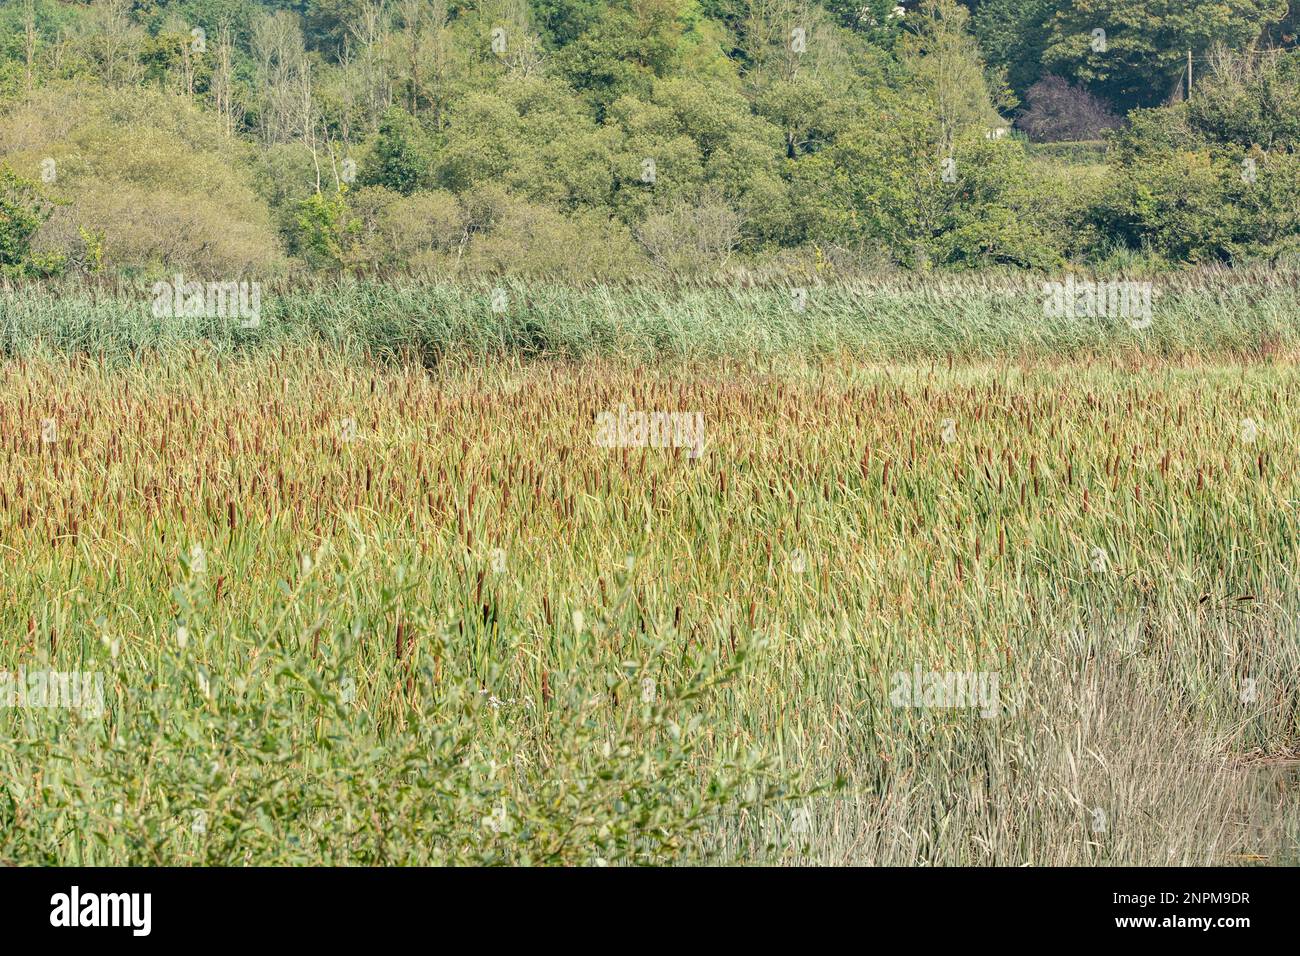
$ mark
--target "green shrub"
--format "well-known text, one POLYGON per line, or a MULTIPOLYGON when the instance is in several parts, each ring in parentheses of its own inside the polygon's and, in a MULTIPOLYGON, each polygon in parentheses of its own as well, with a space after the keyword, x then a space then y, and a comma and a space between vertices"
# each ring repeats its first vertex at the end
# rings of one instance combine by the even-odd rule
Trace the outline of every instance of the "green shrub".
POLYGON ((432 182, 432 152, 426 135, 415 118, 399 107, 393 106, 385 113, 380 123, 369 161, 363 169, 359 181, 363 185, 379 185, 407 196, 416 189, 428 187, 432 182))
POLYGON ((1073 207, 1066 190, 1035 179, 1020 143, 1013 140, 988 140, 976 133, 967 134, 955 146, 950 156, 941 156, 925 113, 902 105, 886 125, 861 127, 804 163, 797 173, 813 223, 809 231, 814 239, 851 244, 878 242, 890 249, 900 263, 910 266, 933 264, 962 267, 1001 264, 1046 268, 1062 261, 1073 207))
POLYGON ((1224 61, 1189 103, 1133 113, 1129 128, 1115 136, 1112 151, 1114 165, 1108 189, 1096 208, 1097 231, 1134 248, 1149 248, 1165 258, 1179 262, 1236 261, 1284 254, 1300 245, 1300 210, 1294 200, 1300 185, 1300 157, 1296 152, 1300 113, 1296 106, 1298 60, 1286 59, 1260 67, 1247 67, 1231 59, 1224 61))
POLYGON ((7 164, 0 164, 0 274, 12 277, 23 277, 49 275, 58 271, 59 261, 57 257, 42 256, 33 251, 32 242, 37 231, 51 213, 52 205, 35 182, 19 177, 7 164))
POLYGON ((83 231, 102 236, 102 259, 105 269, 177 270, 214 277, 277 273, 284 268, 283 254, 267 206, 252 187, 249 146, 227 135, 216 118, 201 111, 187 98, 140 89, 127 97, 78 85, 39 89, 31 100, 0 116, 0 150, 22 168, 36 169, 48 157, 56 162, 57 178, 48 191, 58 202, 36 237, 40 246, 70 257, 84 256, 83 231))
MULTIPOLYGON (((183 644, 172 632, 155 646, 119 657, 94 643, 88 651, 103 682, 103 708, 0 708, 0 860, 63 865, 546 865, 656 864, 705 860, 710 852, 699 831, 716 826, 719 817, 793 796, 758 754, 715 755, 700 710, 737 672, 747 656, 741 651, 725 666, 710 658, 649 646, 626 649, 642 659, 608 671, 588 666, 550 675, 555 694, 550 700, 499 701, 479 689, 500 675, 480 673, 464 628, 449 620, 412 621, 425 635, 419 647, 379 665, 365 651, 370 617, 393 609, 352 607, 352 617, 308 641, 287 625, 307 602, 298 587, 271 622, 250 622, 244 634, 206 633, 207 589, 191 571, 172 594, 188 625, 183 644)), ((390 603, 408 586, 399 575, 382 590, 390 603)), ((344 568, 334 580, 341 594, 353 587, 344 568)))

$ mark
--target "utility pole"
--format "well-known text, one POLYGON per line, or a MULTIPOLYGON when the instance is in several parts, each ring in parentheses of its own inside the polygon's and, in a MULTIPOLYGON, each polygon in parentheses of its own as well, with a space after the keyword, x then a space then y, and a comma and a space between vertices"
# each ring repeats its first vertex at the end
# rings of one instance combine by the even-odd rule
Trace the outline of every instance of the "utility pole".
POLYGON ((1187 99, 1190 101, 1192 93, 1192 79, 1193 61, 1191 48, 1187 52, 1187 99))

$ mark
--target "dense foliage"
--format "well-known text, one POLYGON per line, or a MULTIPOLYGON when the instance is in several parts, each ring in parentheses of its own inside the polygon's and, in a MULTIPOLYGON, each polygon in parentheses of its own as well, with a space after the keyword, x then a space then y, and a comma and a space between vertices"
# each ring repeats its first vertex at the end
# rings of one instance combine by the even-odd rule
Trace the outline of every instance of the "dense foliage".
POLYGON ((0 14, 0 256, 11 279, 58 271, 270 277, 300 270, 381 274, 395 270, 616 279, 757 269, 863 272, 892 268, 1131 264, 1135 253, 1150 265, 1285 255, 1296 245, 1295 150, 1300 112, 1292 17, 1283 0, 1034 2, 718 0, 7 0, 0 14), (1047 161, 1025 141, 1105 137, 1120 128, 1106 164, 1047 161), (1190 99, 1184 97, 1188 53, 1197 71, 1190 99))

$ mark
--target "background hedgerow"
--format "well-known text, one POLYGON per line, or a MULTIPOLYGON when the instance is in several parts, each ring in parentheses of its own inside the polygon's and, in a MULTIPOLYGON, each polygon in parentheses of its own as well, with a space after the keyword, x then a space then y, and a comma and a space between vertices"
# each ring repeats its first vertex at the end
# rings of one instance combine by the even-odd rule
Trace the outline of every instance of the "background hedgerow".
POLYGON ((1293 251, 1297 54, 1294 4, 1279 0, 1149 4, 1143 0, 841 2, 837 0, 625 0, 596 4, 546 0, 374 0, 93 1, 15 0, 0 10, 0 151, 16 177, 42 184, 25 205, 55 204, 24 256, 29 271, 152 276, 176 269, 224 277, 432 270, 465 278, 505 275, 573 281, 696 276, 736 265, 810 258, 834 244, 841 267, 868 276, 890 268, 1039 267, 1098 262, 1134 250, 1167 268, 1207 261, 1264 262, 1293 251), (1239 166, 1248 155, 1259 165, 1259 179, 1242 185, 1239 166), (1035 163, 1041 141, 1072 144, 1035 163))

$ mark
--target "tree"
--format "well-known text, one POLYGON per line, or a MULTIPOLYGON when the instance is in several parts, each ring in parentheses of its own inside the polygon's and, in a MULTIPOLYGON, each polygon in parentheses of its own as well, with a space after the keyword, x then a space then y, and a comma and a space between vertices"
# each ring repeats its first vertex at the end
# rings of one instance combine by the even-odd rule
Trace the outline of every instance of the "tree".
POLYGON ((823 5, 836 16, 842 25, 865 35, 876 43, 889 44, 896 38, 905 18, 905 13, 898 0, 823 0, 823 5))
POLYGON ((1213 65, 1189 102, 1131 113, 1129 126, 1114 139, 1112 187, 1096 211, 1100 229, 1134 247, 1149 247, 1169 260, 1181 262, 1228 261, 1300 250, 1300 70, 1300 57, 1294 56, 1274 62, 1254 63, 1246 56, 1223 58, 1213 65))
POLYGON ((297 233, 294 238, 297 249, 307 260, 318 267, 340 270, 356 266, 359 253, 358 236, 361 230, 361 221, 350 217, 346 197, 346 186, 342 186, 332 197, 318 191, 298 204, 296 214, 297 233))
POLYGON ((809 211, 808 238, 850 247, 881 247, 900 264, 917 268, 939 265, 970 267, 1004 263, 1033 267, 1057 266, 1061 259, 1071 207, 1062 195, 1041 193, 1035 184, 1020 144, 1013 140, 989 140, 974 130, 965 131, 950 147, 952 155, 936 160, 937 126, 925 106, 913 99, 886 103, 878 122, 864 124, 843 135, 834 145, 808 158, 795 172, 799 208, 809 211))
POLYGON ((1051 17, 1042 59, 1046 70, 1074 79, 1123 109, 1154 105, 1166 99, 1185 73, 1187 53, 1199 58, 1219 43, 1237 49, 1259 37, 1265 28, 1287 16, 1287 0, 1069 0, 1051 17))
POLYGON ((912 87, 929 101, 930 113, 937 125, 936 136, 940 156, 950 153, 953 142, 964 130, 974 127, 981 131, 999 124, 1000 118, 994 110, 981 53, 976 41, 969 31, 969 12, 953 0, 926 0, 911 18, 908 30, 898 43, 899 55, 912 81, 912 87))
POLYGON ((253 27, 252 50, 259 101, 260 123, 264 144, 283 143, 298 139, 306 142, 311 136, 313 123, 310 93, 310 68, 298 19, 292 13, 280 12, 257 19, 253 27))
POLYGON ((590 95, 601 117, 609 105, 623 95, 649 96, 654 78, 668 76, 678 60, 685 26, 679 15, 679 0, 620 0, 607 6, 599 20, 557 54, 556 62, 561 75, 577 89, 590 95))
POLYGON ((91 53, 97 63, 100 74, 110 87, 132 80, 139 72, 137 56, 143 32, 131 21, 131 0, 95 0, 86 18, 86 31, 91 53))
POLYGON ((381 185, 407 196, 418 188, 427 188, 432 182, 432 162, 426 136, 415 118, 401 107, 393 106, 385 112, 377 133, 372 156, 361 177, 362 185, 381 185))
POLYGON ((1026 95, 1028 106, 1015 122, 1035 141, 1046 142, 1099 139, 1106 131, 1118 127, 1122 122, 1104 103, 1081 87, 1073 85, 1063 78, 1051 74, 1031 86, 1026 95))
POLYGON ((1258 57, 1245 55, 1234 56, 1223 49, 1211 56, 1203 73, 1205 81, 1198 86, 1186 109, 1186 121, 1189 127, 1209 142, 1267 149, 1281 148, 1293 151, 1300 147, 1300 55, 1258 57))
POLYGON ((366 0, 309 0, 304 19, 305 36, 310 47, 338 56, 350 38, 351 25, 360 20, 366 0))
POLYGON ((1022 96, 1043 75, 1042 54, 1048 43, 1048 22, 1058 7, 1060 0, 983 0, 973 17, 973 28, 982 50, 990 64, 1005 69, 1010 86, 1017 96, 1022 96))
POLYGON ((18 176, 8 165, 0 164, 0 274, 19 277, 41 275, 51 271, 52 261, 32 254, 32 241, 37 231, 50 215, 52 204, 42 194, 36 183, 18 176))
POLYGON ((592 27, 600 18, 604 4, 597 0, 531 0, 531 6, 537 22, 543 31, 546 41, 551 48, 561 48, 574 41, 592 27))

